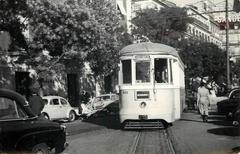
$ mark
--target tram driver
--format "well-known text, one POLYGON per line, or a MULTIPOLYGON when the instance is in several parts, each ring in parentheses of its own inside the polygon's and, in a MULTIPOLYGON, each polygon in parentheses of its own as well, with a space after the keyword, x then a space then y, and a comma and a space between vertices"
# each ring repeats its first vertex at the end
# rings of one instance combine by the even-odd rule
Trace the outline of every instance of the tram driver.
POLYGON ((168 77, 167 66, 163 66, 161 69, 157 68, 155 72, 155 82, 158 83, 167 83, 168 81, 168 77))

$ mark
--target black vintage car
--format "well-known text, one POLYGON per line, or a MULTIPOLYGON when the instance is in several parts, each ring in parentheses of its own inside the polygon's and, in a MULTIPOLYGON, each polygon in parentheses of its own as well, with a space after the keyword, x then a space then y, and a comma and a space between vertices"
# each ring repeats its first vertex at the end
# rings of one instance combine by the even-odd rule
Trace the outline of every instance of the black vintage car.
POLYGON ((229 113, 231 113, 235 111, 237 107, 240 102, 240 89, 234 89, 232 90, 231 90, 229 94, 228 99, 224 100, 221 101, 217 103, 217 107, 219 115, 220 114, 229 115, 229 113))
POLYGON ((13 91, 5 89, 0 89, 0 153, 41 153, 45 154, 50 153, 52 149, 55 149, 55 153, 59 153, 63 151, 65 146, 66 140, 66 127, 57 123, 35 116, 31 111, 27 103, 24 98, 19 94, 13 91))

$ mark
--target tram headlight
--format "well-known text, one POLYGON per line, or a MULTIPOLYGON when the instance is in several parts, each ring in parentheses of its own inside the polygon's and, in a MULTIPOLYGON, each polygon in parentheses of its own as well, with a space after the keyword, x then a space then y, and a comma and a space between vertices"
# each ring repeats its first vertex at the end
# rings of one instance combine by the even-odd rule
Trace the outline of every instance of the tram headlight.
POLYGON ((147 104, 145 103, 147 102, 141 102, 139 106, 141 107, 139 108, 145 108, 147 104))

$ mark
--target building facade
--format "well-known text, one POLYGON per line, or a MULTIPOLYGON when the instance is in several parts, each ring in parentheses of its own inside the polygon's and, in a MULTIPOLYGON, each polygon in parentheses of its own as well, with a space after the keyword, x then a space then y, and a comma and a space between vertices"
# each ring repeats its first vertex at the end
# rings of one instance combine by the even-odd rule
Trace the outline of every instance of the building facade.
POLYGON ((131 33, 130 24, 131 26, 131 19, 136 16, 136 11, 143 9, 147 9, 151 8, 159 10, 160 9, 164 7, 185 7, 187 10, 188 17, 189 16, 193 18, 193 23, 189 24, 188 25, 188 29, 186 33, 186 37, 189 38, 194 38, 202 41, 211 42, 217 45, 221 48, 223 43, 222 42, 222 36, 221 38, 219 34, 220 32, 219 24, 215 21, 214 17, 211 13, 209 14, 208 12, 212 12, 214 9, 214 5, 213 1, 209 0, 201 1, 197 0, 199 1, 169 0, 170 1, 164 0, 117 0, 117 2, 119 9, 122 13, 126 22, 125 22, 127 26, 128 32, 131 33))
MULTIPOLYGON (((184 7, 187 9, 187 15, 193 19, 193 22, 189 24, 188 23, 187 37, 195 38, 195 39, 206 42, 210 42, 214 44, 215 44, 221 48, 222 48, 222 39, 219 34, 220 30, 220 28, 218 24, 211 15, 202 13, 197 9, 199 8, 192 5, 188 5, 184 7)), ((203 5, 203 6, 207 7, 204 5, 203 5)), ((202 10, 201 8, 200 10, 202 10)))
MULTIPOLYGON (((229 14, 229 19, 228 17, 229 25, 229 54, 232 59, 230 59, 235 61, 235 60, 240 58, 240 14, 232 11, 230 11, 229 14)), ((223 41, 223 45, 225 49, 226 45, 226 22, 225 13, 223 12, 218 12, 220 13, 215 13, 215 20, 220 26, 220 30, 219 34, 223 41)))

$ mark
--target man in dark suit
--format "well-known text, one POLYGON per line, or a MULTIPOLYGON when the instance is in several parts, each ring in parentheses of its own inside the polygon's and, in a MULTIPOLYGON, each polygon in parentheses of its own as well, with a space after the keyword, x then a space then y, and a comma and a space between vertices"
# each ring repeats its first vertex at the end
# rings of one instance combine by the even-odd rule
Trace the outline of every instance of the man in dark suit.
POLYGON ((29 105, 32 111, 35 115, 40 116, 41 114, 42 109, 43 109, 45 104, 44 103, 42 99, 39 95, 38 93, 38 89, 37 87, 33 87, 32 90, 32 94, 29 99, 29 105))

